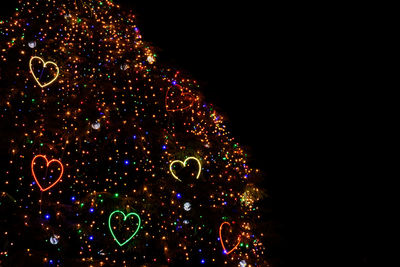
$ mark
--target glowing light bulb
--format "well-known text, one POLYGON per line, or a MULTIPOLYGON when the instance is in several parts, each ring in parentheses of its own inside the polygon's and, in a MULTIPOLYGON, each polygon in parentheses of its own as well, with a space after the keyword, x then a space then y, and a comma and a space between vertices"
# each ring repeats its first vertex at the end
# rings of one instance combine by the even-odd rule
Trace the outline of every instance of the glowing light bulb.
POLYGON ((34 48, 36 47, 36 41, 30 41, 28 44, 29 47, 33 49, 34 48))
POLYGON ((185 202, 187 203, 184 203, 184 210, 186 211, 190 211, 191 209, 191 204, 189 202, 185 202))
POLYGON ((58 244, 59 240, 59 237, 61 236, 55 235, 54 235, 50 237, 50 243, 54 245, 58 244))
POLYGON ((124 71, 128 69, 129 65, 125 63, 121 65, 120 68, 120 69, 124 71))
POLYGON ((155 61, 155 57, 154 59, 153 55, 149 55, 147 58, 147 61, 151 64, 153 64, 155 61))
POLYGON ((96 130, 100 129, 101 124, 99 124, 101 123, 97 121, 91 124, 92 129, 96 130))

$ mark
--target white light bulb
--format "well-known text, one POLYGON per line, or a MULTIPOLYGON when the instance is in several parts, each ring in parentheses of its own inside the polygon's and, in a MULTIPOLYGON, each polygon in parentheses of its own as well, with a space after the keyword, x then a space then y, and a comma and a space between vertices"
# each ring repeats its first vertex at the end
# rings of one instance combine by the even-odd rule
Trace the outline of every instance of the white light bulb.
POLYGON ((98 130, 99 129, 101 125, 100 122, 96 121, 97 122, 92 123, 91 127, 95 130, 98 130))
POLYGON ((120 69, 124 71, 128 69, 129 65, 128 67, 128 64, 125 63, 121 65, 120 68, 120 69))
POLYGON ((191 204, 189 202, 185 202, 187 203, 184 203, 184 210, 187 211, 191 210, 191 204))
POLYGON ((150 54, 147 58, 147 61, 151 64, 153 64, 155 62, 155 58, 151 55, 150 54))
POLYGON ((34 48, 36 47, 36 41, 30 41, 28 44, 29 47, 33 49, 34 48))
POLYGON ((58 244, 59 240, 59 236, 58 235, 54 235, 50 237, 50 243, 54 245, 58 244))

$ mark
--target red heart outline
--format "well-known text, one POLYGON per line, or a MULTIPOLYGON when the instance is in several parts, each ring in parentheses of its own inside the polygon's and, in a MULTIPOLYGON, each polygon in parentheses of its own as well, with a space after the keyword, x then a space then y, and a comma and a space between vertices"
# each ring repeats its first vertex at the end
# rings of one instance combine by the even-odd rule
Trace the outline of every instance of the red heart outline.
POLYGON ((48 190, 57 184, 61 178, 63 174, 64 169, 62 164, 59 160, 53 159, 49 161, 47 159, 45 155, 36 155, 33 159, 31 165, 32 174, 34 178, 41 191, 46 191, 48 190), (61 168, 61 172, 59 176, 55 182, 54 182, 49 186, 45 188, 42 187, 39 182, 35 174, 34 169, 35 160, 40 157, 40 158, 44 158, 46 161, 46 168, 48 168, 50 164, 51 164, 54 162, 59 164, 61 168))
POLYGON ((188 105, 182 108, 175 108, 170 109, 169 107, 170 105, 168 102, 169 96, 169 92, 171 89, 171 87, 168 88, 165 99, 166 110, 169 111, 175 112, 176 111, 182 111, 189 108, 193 106, 194 103, 198 98, 194 96, 190 93, 187 93, 183 92, 183 88, 179 85, 174 85, 177 87, 178 87, 181 92, 181 96, 184 97, 187 95, 189 100, 192 102, 188 105))
POLYGON ((238 239, 238 243, 229 251, 226 250, 223 240, 222 235, 222 228, 224 224, 228 224, 230 227, 230 223, 228 222, 223 222, 220 226, 219 230, 219 234, 220 240, 223 250, 224 254, 228 255, 229 254, 236 249, 237 249, 238 245, 240 244, 241 236, 239 235, 238 239))

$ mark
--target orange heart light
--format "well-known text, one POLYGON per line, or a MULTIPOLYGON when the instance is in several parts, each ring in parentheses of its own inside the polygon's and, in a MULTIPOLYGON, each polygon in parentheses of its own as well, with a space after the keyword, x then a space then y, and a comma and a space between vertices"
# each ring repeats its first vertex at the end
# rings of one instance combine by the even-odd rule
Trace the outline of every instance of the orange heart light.
POLYGON ((219 235, 221 244, 223 249, 223 253, 227 255, 234 251, 239 246, 241 238, 241 236, 238 237, 238 241, 237 244, 230 250, 228 252, 225 246, 224 243, 222 236, 222 229, 225 224, 228 224, 226 225, 230 226, 230 223, 228 222, 223 222, 220 226, 219 231, 219 235))
POLYGON ((47 191, 58 183, 62 177, 63 173, 64 170, 63 165, 59 160, 53 159, 49 161, 47 159, 45 155, 36 155, 33 159, 31 165, 32 174, 35 180, 41 191, 47 191), (50 165, 59 165, 59 169, 61 170, 59 175, 58 178, 47 187, 43 188, 39 181, 35 172, 34 167, 36 160, 40 158, 43 159, 44 159, 46 163, 46 174, 50 165))

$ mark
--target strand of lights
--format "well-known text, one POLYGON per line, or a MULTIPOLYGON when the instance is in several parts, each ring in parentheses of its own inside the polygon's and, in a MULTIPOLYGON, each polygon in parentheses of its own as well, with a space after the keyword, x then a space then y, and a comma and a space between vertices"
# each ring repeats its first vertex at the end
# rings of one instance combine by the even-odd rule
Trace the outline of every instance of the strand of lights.
MULTIPOLYGON (((0 234, 0 243, 15 244, 21 251, 6 247, 0 261, 5 260, 4 265, 12 265, 11 259, 23 254, 25 244, 19 237, 40 224, 44 234, 41 238, 52 244, 57 242, 53 235, 63 237, 60 248, 67 245, 76 252, 69 258, 84 265, 108 266, 177 265, 182 260, 189 264, 205 264, 237 266, 240 261, 252 266, 265 266, 262 236, 257 192, 247 193, 245 185, 260 178, 260 174, 248 165, 248 156, 231 135, 223 117, 212 105, 203 101, 200 85, 188 75, 158 63, 152 47, 142 39, 133 14, 126 12, 110 0, 75 0, 52 0, 40 1, 22 1, 13 20, 0 21, 1 48, 0 53, 0 74, 4 91, 0 96, 0 120, 12 122, 15 136, 10 136, 10 160, 2 175, 1 188, 15 196, 15 203, 23 219, 24 227, 5 225, 0 234), (48 192, 47 201, 37 200, 37 188, 26 182, 25 177, 30 175, 29 162, 37 154, 57 155, 68 171, 63 177, 64 181, 48 192), (122 246, 114 244, 110 233, 100 231, 107 228, 108 217, 112 211, 129 205, 134 207, 141 218, 145 231, 122 246), (242 226, 246 220, 252 222, 244 228, 238 250, 228 255, 219 252, 220 242, 209 230, 228 218, 242 226), (210 183, 193 183, 188 187, 178 183, 172 183, 168 174, 170 161, 178 159, 184 160, 186 155, 200 155, 201 169, 193 161, 174 163, 171 173, 184 182, 184 173, 190 169, 193 180, 201 171, 210 183), (57 73, 55 66, 44 61, 49 59, 57 63, 63 71, 53 84, 43 88, 57 73), (33 75, 26 66, 34 54, 44 59, 32 59, 33 75), (209 212, 226 216, 221 220, 207 216, 209 212), (45 216, 36 216, 39 202, 45 216), (71 210, 75 220, 65 220, 71 210), (31 74, 40 81, 39 87, 34 83, 31 74), (40 90, 28 90, 32 85, 40 90), (130 249, 137 241, 138 247, 130 249), (49 194, 58 191, 56 197, 49 194), (67 240, 79 240, 76 244, 67 240), (160 139, 160 131, 165 139, 160 139), (180 151, 188 152, 181 156, 180 151)), ((121 245, 136 230, 137 217, 131 214, 124 223, 122 214, 116 213, 111 218, 112 228, 121 245)), ((44 264, 67 264, 59 261, 65 256, 64 251, 52 250, 38 245, 27 254, 43 259, 44 264)), ((44 188, 56 179, 39 175, 46 171, 44 159, 36 160, 35 171, 44 188)), ((236 241, 235 235, 231 241, 223 240, 230 250, 236 241)), ((59 173, 53 162, 48 170, 59 173)), ((226 239, 229 227, 223 226, 223 234, 226 239)), ((2 211, 6 207, 2 197, 2 211)))

